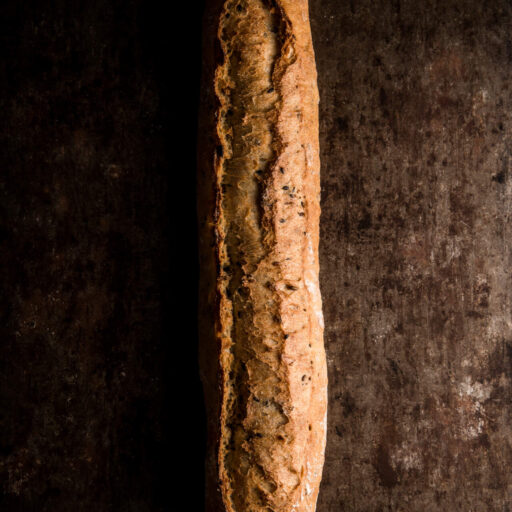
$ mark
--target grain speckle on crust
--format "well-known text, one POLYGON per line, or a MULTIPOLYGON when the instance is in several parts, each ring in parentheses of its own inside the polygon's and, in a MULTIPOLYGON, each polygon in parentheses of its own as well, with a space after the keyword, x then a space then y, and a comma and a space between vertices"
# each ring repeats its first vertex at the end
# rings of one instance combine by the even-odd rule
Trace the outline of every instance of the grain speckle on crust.
MULTIPOLYGON (((325 442, 326 376, 322 333, 323 321, 318 279, 319 172, 316 74, 305 1, 229 0, 219 5, 215 37, 222 54, 211 75, 217 104, 214 122, 216 140, 204 145, 203 156, 211 146, 213 197, 214 206, 205 212, 214 222, 206 222, 201 229, 214 229, 204 237, 213 241, 216 250, 215 279, 215 298, 210 301, 216 311, 215 351, 203 343, 202 350, 211 350, 219 364, 217 388, 213 390, 209 378, 204 377, 206 400, 213 393, 220 393, 217 410, 219 418, 210 418, 216 425, 217 438, 215 446, 216 470, 210 472, 220 490, 217 508, 231 512, 313 512, 321 475, 325 442)), ((202 362, 204 376, 211 372, 203 366, 215 363, 205 357, 202 362)))

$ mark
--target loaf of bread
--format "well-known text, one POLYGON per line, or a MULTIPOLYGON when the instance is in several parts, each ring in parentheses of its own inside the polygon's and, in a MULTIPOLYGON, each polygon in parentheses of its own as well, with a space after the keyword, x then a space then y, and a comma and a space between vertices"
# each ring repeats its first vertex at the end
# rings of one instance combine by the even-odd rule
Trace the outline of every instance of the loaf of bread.
POLYGON ((206 508, 207 512, 314 512, 323 465, 326 431, 327 385, 322 310, 318 279, 319 199, 318 95, 307 0, 210 0, 204 19, 203 70, 199 130, 198 175, 198 214, 200 238, 200 364, 208 418, 207 489, 206 508))

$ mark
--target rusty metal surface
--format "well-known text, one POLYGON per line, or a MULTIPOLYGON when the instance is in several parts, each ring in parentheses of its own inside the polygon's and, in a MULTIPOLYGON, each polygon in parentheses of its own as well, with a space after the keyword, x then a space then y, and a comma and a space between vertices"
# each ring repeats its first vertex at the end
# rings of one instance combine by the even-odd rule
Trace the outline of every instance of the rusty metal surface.
POLYGON ((324 298, 330 385, 330 407, 327 455, 318 511, 506 511, 512 508, 512 346, 510 253, 512 100, 510 86, 512 76, 511 5, 503 1, 359 1, 311 0, 310 7, 319 76, 322 162, 321 283, 324 298))
MULTIPOLYGON (((196 93, 198 88, 200 8, 183 6, 170 22, 165 7, 153 2, 13 2, 2 2, 0 104, 2 109, 0 198, 2 248, 0 252, 2 335, 0 347, 0 511, 172 511, 180 486, 166 477, 169 464, 178 462, 182 478, 197 489, 187 494, 190 510, 201 510, 203 417, 201 410, 194 322, 196 264, 193 156, 183 164, 178 153, 194 155, 196 93), (187 44, 171 37, 179 25, 187 30, 187 44), (188 318, 186 335, 179 337, 172 311, 181 323, 188 318), (179 102, 172 92, 180 69, 179 102), (169 432, 177 425, 181 435, 175 443, 169 432), (178 124, 181 138, 171 138, 171 128, 178 124)), ((309 0, 319 76, 322 161, 321 283, 324 299, 330 383, 330 407, 327 458, 317 512, 444 511, 503 512, 511 509, 512 339, 510 261, 510 161, 512 50, 510 5, 504 1, 393 1, 309 0)))

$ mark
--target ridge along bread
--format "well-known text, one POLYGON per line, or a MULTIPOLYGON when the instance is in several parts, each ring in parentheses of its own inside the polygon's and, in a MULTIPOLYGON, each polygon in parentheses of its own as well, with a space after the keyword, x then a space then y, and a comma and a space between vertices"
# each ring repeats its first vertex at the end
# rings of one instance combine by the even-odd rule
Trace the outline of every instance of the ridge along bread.
POLYGON ((318 278, 318 267, 320 168, 318 134, 318 95, 307 0, 243 0, 222 2, 214 0, 208 2, 204 20, 203 71, 199 126, 198 179, 198 205, 200 264, 199 318, 200 364, 208 421, 208 447, 206 464, 207 512, 314 512, 324 459, 327 401, 327 381, 323 334, 323 320, 318 278))

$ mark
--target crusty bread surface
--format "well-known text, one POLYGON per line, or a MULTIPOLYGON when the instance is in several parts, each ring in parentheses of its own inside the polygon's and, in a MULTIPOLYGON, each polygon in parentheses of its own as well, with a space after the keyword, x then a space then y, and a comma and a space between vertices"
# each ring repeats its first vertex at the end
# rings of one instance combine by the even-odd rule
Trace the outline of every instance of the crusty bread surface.
POLYGON ((323 464, 326 430, 327 386, 322 311, 318 279, 319 205, 318 91, 306 0, 252 0, 220 1, 208 1, 204 24, 202 93, 199 124, 198 213, 200 240, 200 364, 208 418, 208 450, 206 464, 207 512, 314 512, 323 464))

